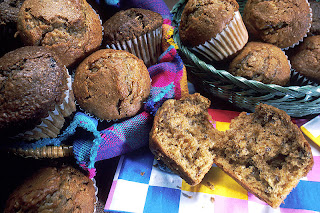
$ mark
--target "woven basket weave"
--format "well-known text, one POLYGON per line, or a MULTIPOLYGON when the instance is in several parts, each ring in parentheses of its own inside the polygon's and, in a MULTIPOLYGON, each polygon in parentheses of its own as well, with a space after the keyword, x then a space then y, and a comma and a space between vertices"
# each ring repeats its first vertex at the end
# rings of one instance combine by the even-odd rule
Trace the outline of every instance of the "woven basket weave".
POLYGON ((39 148, 33 149, 29 149, 25 150, 21 148, 13 148, 9 150, 12 153, 19 156, 23 157, 28 158, 28 157, 37 159, 52 158, 50 159, 59 158, 68 157, 73 155, 73 147, 71 146, 61 145, 63 146, 46 146, 39 148))
MULTIPOLYGON (((234 76, 225 70, 219 70, 214 67, 214 65, 208 63, 201 59, 182 44, 180 40, 178 28, 183 10, 187 0, 180 0, 173 8, 171 12, 173 16, 173 25, 175 29, 173 37, 183 55, 185 65, 186 65, 188 72, 192 77, 191 82, 196 84, 212 96, 216 96, 230 102, 238 107, 251 111, 253 111, 256 105, 260 103, 265 103, 274 106, 287 112, 290 116, 297 117, 301 117, 320 113, 320 87, 318 84, 311 82, 295 73, 291 76, 290 86, 282 86, 271 84, 266 84, 252 80, 248 80, 242 77, 234 76)), ((246 1, 238 1, 240 8, 240 12, 242 12, 246 1)))

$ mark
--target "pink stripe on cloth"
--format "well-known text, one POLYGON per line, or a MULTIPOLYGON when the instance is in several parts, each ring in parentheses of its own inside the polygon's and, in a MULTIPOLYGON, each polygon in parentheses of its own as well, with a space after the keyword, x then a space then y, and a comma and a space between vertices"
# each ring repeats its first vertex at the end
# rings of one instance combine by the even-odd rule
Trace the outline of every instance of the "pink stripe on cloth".
POLYGON ((235 213, 233 212, 242 213, 248 213, 248 200, 244 200, 240 199, 230 198, 216 195, 214 198, 215 198, 214 212, 225 213, 235 213), (231 204, 233 205, 230 205, 231 204))
POLYGON ((320 182, 320 156, 313 156, 314 160, 314 165, 312 169, 307 175, 308 182, 309 181, 311 181, 320 182))
POLYGON ((108 195, 108 198, 105 205, 104 209, 110 209, 110 206, 112 202, 113 197, 117 183, 117 181, 113 181, 108 195))

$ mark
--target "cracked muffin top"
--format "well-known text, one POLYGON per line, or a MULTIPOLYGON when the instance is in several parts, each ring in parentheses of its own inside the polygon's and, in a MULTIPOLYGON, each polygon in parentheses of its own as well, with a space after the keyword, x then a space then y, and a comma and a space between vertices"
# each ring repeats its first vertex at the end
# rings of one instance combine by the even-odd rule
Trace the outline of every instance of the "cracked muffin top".
POLYGON ((47 117, 49 111, 55 110, 55 104, 61 105, 65 97, 64 92, 68 89, 67 82, 68 73, 66 68, 59 60, 55 53, 43 47, 37 46, 25 46, 10 52, 0 58, 0 134, 4 136, 8 135, 12 136, 23 131, 29 130, 41 123, 41 118, 47 117))
POLYGON ((36 172, 17 188, 12 193, 9 197, 6 204, 5 213, 22 212, 54 212, 58 213, 73 212, 85 212, 87 213, 94 212, 96 199, 95 193, 96 191, 92 180, 85 175, 81 171, 70 166, 62 166, 60 167, 45 167, 40 169, 36 172))
POLYGON ((255 40, 258 40, 273 44, 281 48, 286 48, 291 47, 298 43, 306 36, 310 28, 312 19, 312 15, 309 4, 306 0, 281 0, 283 1, 275 0, 248 0, 244 8, 243 19, 249 33, 255 40))
POLYGON ((320 82, 320 62, 319 64, 320 58, 320 35, 315 35, 317 36, 310 36, 305 39, 300 45, 296 47, 294 52, 291 56, 290 54, 290 59, 292 66, 293 70, 294 69, 302 75, 303 75, 308 78, 315 81, 320 82))
POLYGON ((109 44, 114 43, 118 41, 133 39, 156 29, 162 26, 163 22, 163 19, 161 15, 153 11, 148 10, 139 8, 131 8, 129 9, 120 11, 115 14, 110 18, 103 24, 104 32, 104 43, 109 44))
POLYGON ((248 42, 238 55, 233 59, 229 66, 229 72, 236 76, 241 76, 251 80, 254 80, 262 82, 266 84, 277 84, 283 86, 289 82, 290 78, 290 65, 287 57, 281 49, 274 45, 266 43, 258 42, 248 42))
POLYGON ((0 4, 0 25, 12 24, 16 25, 16 24, 18 17, 19 10, 24 0, 3 0, 0 4))
POLYGON ((88 3, 84 0, 26 0, 23 4, 18 15, 17 28, 20 36, 25 45, 39 45, 47 47, 56 52, 67 67, 73 65, 78 62, 93 51, 100 47, 102 40, 102 27, 100 19, 98 15, 88 3))
POLYGON ((151 82, 148 70, 143 61, 132 54, 122 50, 106 49, 102 49, 88 56, 78 67, 75 73, 73 86, 74 94, 78 103, 82 109, 89 113, 94 115, 99 118, 105 120, 114 120, 133 116, 143 107, 143 103, 149 95, 151 82))
POLYGON ((193 0, 189 0, 185 6, 181 16, 181 20, 179 28, 179 33, 182 43, 188 46, 196 46, 204 43, 214 37, 224 29, 234 17, 234 12, 238 11, 239 7, 238 3, 234 0, 207 0, 201 1, 193 0))

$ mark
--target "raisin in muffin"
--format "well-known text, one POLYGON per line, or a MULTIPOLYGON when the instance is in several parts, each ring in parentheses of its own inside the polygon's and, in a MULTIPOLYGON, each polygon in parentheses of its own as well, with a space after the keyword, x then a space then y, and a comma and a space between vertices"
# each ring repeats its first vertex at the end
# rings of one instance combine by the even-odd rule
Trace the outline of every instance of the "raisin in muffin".
POLYGON ((121 50, 125 50, 135 55, 139 58, 143 60, 147 67, 148 67, 156 63, 158 58, 162 52, 161 49, 162 29, 163 19, 161 15, 155 12, 149 10, 138 8, 132 8, 120 11, 115 14, 110 18, 104 22, 103 26, 104 28, 104 40, 103 42, 105 47, 115 49, 121 50))
POLYGON ((28 140, 50 137, 52 138, 58 135, 65 122, 65 118, 71 115, 75 110, 75 106, 73 94, 71 88, 71 79, 66 68, 60 61, 55 53, 41 46, 25 46, 10 52, 0 58, 0 83, 1 87, 0 100, 0 131, 1 135, 11 137, 18 136, 28 140))
POLYGON ((20 36, 25 45, 41 45, 55 51, 67 67, 71 66, 80 61, 95 50, 100 47, 102 39, 102 26, 99 17, 88 3, 84 0, 70 0, 66 1, 62 0, 26 0, 23 4, 18 15, 17 28, 20 36))
POLYGON ((210 169, 213 163, 213 155, 210 151, 219 132, 215 130, 211 122, 211 118, 207 110, 210 105, 210 101, 206 98, 198 93, 185 96, 179 100, 171 99, 166 101, 158 110, 155 116, 153 126, 150 135, 149 145, 150 149, 156 158, 160 159, 173 171, 181 176, 188 184, 193 185, 199 184, 205 175, 210 169))
POLYGON ((102 49, 88 56, 78 67, 75 73, 73 87, 76 100, 82 109, 89 113, 94 115, 100 119, 105 120, 114 120, 133 116, 140 111, 150 92, 151 82, 148 70, 143 61, 127 51, 110 49, 102 49))
POLYGON ((92 180, 90 179, 79 170, 69 166, 64 166, 60 167, 46 167, 39 170, 32 176, 27 179, 17 188, 13 192, 8 198, 4 212, 6 213, 23 212, 54 212, 59 213, 72 212, 87 213, 94 212, 96 199, 95 193, 96 193, 95 187, 92 180))
POLYGON ((181 19, 179 27, 179 35, 183 44, 191 48, 195 51, 211 60, 215 60, 217 61, 222 60, 234 54, 244 46, 248 39, 248 33, 241 18, 237 1, 233 0, 204 0, 206 1, 189 0, 186 4, 181 15, 181 19))
POLYGON ((273 44, 281 48, 287 48, 292 47, 300 42, 307 34, 311 26, 312 18, 312 13, 308 1, 304 0, 290 0, 286 1, 270 0, 248 0, 245 6, 243 16, 243 20, 246 26, 250 36, 254 39, 273 44))
POLYGON ((320 35, 316 35, 314 36, 310 36, 305 39, 300 45, 296 47, 292 54, 290 55, 290 59, 292 66, 292 68, 301 74, 309 79, 313 80, 317 82, 320 82, 320 66, 319 62, 320 58, 320 35))
POLYGON ((251 80, 255 80, 267 84, 275 84, 283 86, 289 82, 290 78, 291 69, 290 64, 287 57, 283 51, 278 47, 274 45, 266 43, 260 42, 248 42, 244 48, 240 52, 230 63, 228 71, 232 74, 236 76, 241 76, 251 80))

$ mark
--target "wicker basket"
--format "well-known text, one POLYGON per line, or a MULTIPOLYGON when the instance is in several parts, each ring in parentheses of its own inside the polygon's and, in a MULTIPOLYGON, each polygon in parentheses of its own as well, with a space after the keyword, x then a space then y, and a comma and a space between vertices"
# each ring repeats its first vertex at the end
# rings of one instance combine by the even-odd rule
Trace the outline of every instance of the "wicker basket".
MULTIPOLYGON (((216 96, 228 101, 236 106, 246 110, 253 111, 256 105, 260 103, 265 103, 274 106, 287 112, 290 116, 297 117, 301 117, 320 113, 320 87, 319 85, 304 78, 293 71, 290 82, 290 86, 282 86, 271 84, 266 84, 252 80, 248 80, 242 77, 234 76, 225 70, 222 69, 218 70, 211 64, 201 59, 186 47, 181 44, 178 29, 182 12, 187 1, 188 0, 180 0, 173 8, 171 12, 173 16, 173 25, 175 29, 173 37, 180 50, 189 74, 193 77, 189 79, 192 83, 196 83, 198 87, 202 89, 213 97, 216 96)), ((240 6, 240 12, 242 12, 246 1, 237 0, 240 6)))
POLYGON ((29 158, 27 157, 38 159, 42 159, 51 158, 49 159, 59 158, 68 157, 73 155, 73 147, 71 146, 64 145, 60 146, 45 146, 40 148, 23 150, 22 148, 13 148, 9 149, 9 153, 10 152, 21 157, 22 157, 29 158))

